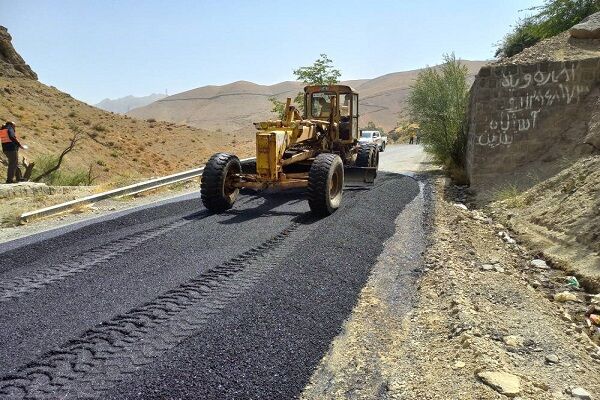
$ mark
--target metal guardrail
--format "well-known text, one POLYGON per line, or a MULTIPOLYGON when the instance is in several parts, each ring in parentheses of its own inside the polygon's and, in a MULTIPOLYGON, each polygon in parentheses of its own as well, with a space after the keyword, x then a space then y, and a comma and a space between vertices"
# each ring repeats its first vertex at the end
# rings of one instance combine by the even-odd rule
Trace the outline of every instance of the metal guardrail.
MULTIPOLYGON (((20 217, 21 221, 26 222, 36 218, 47 216, 63 212, 79 205, 91 204, 95 202, 109 198, 136 194, 168 185, 192 179, 201 175, 205 167, 198 168, 186 171, 163 177, 157 178, 108 191, 59 204, 29 212, 23 213, 20 217)), ((248 158, 240 160, 242 163, 254 160, 256 158, 248 158)))

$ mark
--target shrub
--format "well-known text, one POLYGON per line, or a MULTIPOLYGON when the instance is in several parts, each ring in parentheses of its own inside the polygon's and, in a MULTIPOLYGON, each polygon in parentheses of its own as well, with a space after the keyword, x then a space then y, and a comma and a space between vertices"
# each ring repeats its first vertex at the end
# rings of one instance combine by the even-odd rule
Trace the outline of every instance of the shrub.
POLYGON ((154 118, 150 118, 146 120, 146 122, 151 123, 155 123, 156 121, 156 119, 154 118))
POLYGON ((520 52, 525 48, 529 47, 543 39, 551 37, 567 30, 574 25, 580 22, 589 15, 600 11, 600 1, 596 0, 546 0, 543 5, 528 10, 538 12, 519 21, 512 31, 504 37, 498 46, 496 56, 501 56, 510 57, 520 52))
POLYGON ((434 161, 446 167, 448 171, 464 168, 467 138, 466 115, 468 100, 467 68, 453 55, 444 55, 444 64, 437 68, 428 68, 419 73, 410 91, 408 98, 408 105, 409 113, 413 122, 418 124, 422 134, 422 142, 426 151, 434 156, 434 161))
POLYGON ((106 127, 100 124, 96 124, 91 128, 98 132, 104 132, 108 129, 106 127))
MULTIPOLYGON (((74 186, 87 185, 91 184, 88 178, 88 171, 84 169, 77 169, 72 171, 65 171, 57 170, 44 177, 41 181, 49 185, 58 186, 74 186)), ((35 166, 32 175, 38 175, 47 170, 57 163, 58 159, 58 156, 52 155, 43 155, 35 158, 35 166)))

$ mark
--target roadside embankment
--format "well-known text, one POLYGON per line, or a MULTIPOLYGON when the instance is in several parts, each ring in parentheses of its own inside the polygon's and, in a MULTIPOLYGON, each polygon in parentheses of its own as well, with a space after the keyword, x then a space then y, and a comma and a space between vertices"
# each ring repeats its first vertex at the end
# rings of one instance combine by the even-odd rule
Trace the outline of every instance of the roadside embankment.
MULTIPOLYGON (((401 236, 391 238, 360 297, 357 305, 305 390, 303 399, 355 398, 360 399, 501 399, 509 397, 548 399, 594 398, 600 394, 600 349, 589 335, 590 312, 600 312, 600 296, 592 297, 585 293, 572 278, 553 268, 510 236, 505 226, 499 224, 480 211, 467 209, 462 202, 466 197, 460 188, 446 187, 440 179, 436 184, 431 233, 422 264, 415 260, 414 267, 421 270, 414 310, 407 313, 391 300, 405 293, 400 280, 397 258, 390 258, 389 251, 397 240, 412 240, 401 236)), ((413 223, 409 220, 398 220, 399 224, 413 223)))
POLYGON ((581 282, 591 290, 600 291, 600 155, 581 159, 555 176, 536 185, 527 191, 491 204, 490 211, 512 230, 518 233, 521 238, 526 241, 529 247, 542 253, 568 272, 578 276, 581 282))

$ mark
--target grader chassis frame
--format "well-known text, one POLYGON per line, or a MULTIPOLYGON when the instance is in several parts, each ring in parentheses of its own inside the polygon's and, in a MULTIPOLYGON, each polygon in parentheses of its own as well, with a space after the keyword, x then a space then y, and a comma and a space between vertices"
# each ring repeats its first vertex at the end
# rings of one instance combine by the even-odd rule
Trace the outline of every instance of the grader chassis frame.
POLYGON ((229 209, 235 201, 241 188, 248 188, 258 190, 270 188, 280 189, 307 188, 309 205, 313 213, 323 216, 333 213, 341 203, 345 176, 355 182, 372 183, 376 177, 379 154, 376 146, 359 144, 358 115, 358 93, 348 86, 340 85, 319 85, 304 87, 304 117, 291 103, 291 98, 287 99, 283 120, 256 122, 256 167, 250 170, 241 167, 238 157, 225 153, 217 153, 209 160, 202 175, 201 192, 202 201, 209 210, 219 212, 229 209))

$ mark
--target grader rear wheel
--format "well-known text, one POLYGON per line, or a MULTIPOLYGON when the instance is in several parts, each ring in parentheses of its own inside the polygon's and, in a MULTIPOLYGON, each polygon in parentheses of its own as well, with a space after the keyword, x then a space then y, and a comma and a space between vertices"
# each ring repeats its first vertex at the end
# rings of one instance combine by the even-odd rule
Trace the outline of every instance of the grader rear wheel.
POLYGON ((320 216, 326 216, 330 215, 338 209, 341 203, 343 191, 344 179, 344 172, 343 163, 339 155, 328 153, 317 155, 309 171, 308 186, 308 198, 309 206, 313 214, 320 216))
POLYGON ((368 144, 364 144, 359 147, 356 162, 356 167, 378 167, 379 161, 379 151, 377 145, 368 144))
POLYGON ((232 207, 239 193, 239 189, 232 186, 236 174, 241 173, 241 165, 237 156, 225 153, 218 153, 213 155, 206 165, 201 178, 201 199, 206 208, 213 212, 222 212, 232 207))

